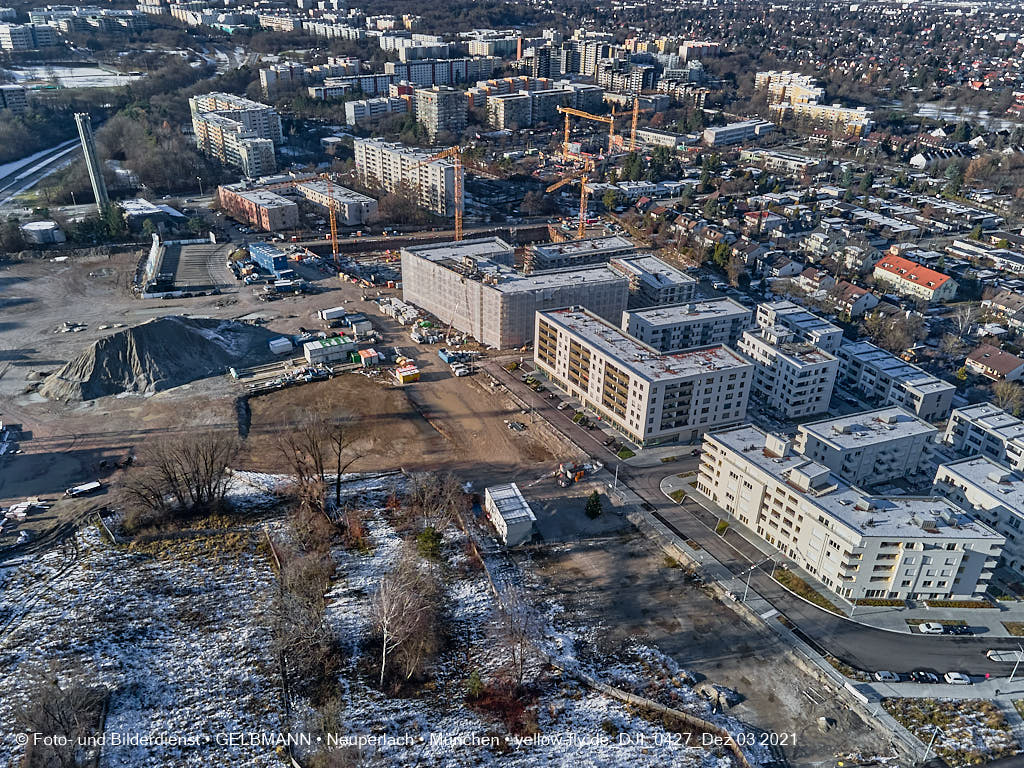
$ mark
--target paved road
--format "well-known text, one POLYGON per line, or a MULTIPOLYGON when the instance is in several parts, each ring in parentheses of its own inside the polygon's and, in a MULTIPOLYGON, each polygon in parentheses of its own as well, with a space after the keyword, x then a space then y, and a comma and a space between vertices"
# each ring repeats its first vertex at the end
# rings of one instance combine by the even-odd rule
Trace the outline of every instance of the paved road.
MULTIPOLYGON (((990 648, 1017 650, 1017 641, 1012 638, 933 637, 891 632, 862 625, 819 608, 789 593, 765 572, 756 568, 751 574, 750 586, 796 625, 798 629, 820 647, 850 665, 866 671, 885 670, 904 672, 922 668, 942 673, 953 670, 975 675, 1008 675, 1007 665, 989 661, 984 654, 990 648)), ((689 500, 685 506, 676 505, 661 493, 660 480, 669 472, 686 472, 696 469, 697 459, 688 457, 672 463, 670 471, 664 466, 634 467, 620 461, 602 445, 603 432, 581 429, 570 420, 571 410, 560 412, 556 407, 559 402, 533 392, 521 382, 518 373, 509 373, 492 360, 483 365, 490 374, 510 387, 515 394, 561 433, 606 464, 613 474, 618 466, 618 480, 628 485, 639 497, 683 536, 694 540, 735 574, 746 574, 752 564, 764 559, 763 554, 740 536, 733 534, 724 539, 714 533, 715 517, 689 500)))

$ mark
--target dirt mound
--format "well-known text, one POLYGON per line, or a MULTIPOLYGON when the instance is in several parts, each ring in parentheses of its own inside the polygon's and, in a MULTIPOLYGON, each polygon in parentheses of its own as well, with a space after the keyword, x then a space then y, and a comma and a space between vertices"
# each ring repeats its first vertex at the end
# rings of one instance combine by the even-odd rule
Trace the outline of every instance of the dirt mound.
POLYGON ((175 316, 166 316, 116 333, 94 343, 80 355, 46 378, 38 392, 53 400, 86 400, 125 393, 150 393, 179 386, 198 379, 225 373, 228 368, 261 363, 272 357, 266 342, 278 335, 260 327, 231 321, 175 316))

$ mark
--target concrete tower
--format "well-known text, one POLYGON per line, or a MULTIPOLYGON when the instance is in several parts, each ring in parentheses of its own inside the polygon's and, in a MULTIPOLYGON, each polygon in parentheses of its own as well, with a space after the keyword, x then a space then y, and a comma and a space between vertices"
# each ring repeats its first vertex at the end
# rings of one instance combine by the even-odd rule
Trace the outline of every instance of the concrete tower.
POLYGON ((75 118, 92 187, 98 210, 102 213, 105 206, 109 204, 109 199, 105 184, 92 130, 90 114, 84 113, 76 113, 75 118))

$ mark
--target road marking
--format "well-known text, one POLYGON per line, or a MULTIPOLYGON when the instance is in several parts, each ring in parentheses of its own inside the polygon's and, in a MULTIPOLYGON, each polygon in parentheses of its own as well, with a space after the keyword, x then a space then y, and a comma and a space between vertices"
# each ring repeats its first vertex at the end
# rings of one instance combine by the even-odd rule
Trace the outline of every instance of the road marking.
POLYGON ((765 613, 760 615, 761 619, 766 621, 770 619, 779 614, 778 610, 773 608, 765 613))

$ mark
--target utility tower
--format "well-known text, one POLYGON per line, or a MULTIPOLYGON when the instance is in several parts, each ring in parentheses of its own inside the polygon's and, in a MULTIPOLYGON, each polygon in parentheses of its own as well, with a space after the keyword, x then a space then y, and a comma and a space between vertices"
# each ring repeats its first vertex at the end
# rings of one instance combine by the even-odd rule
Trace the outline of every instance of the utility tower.
POLYGON ((91 124, 91 116, 87 113, 76 113, 75 118, 82 146, 86 164, 98 210, 102 213, 104 208, 110 203, 102 172, 91 124))

